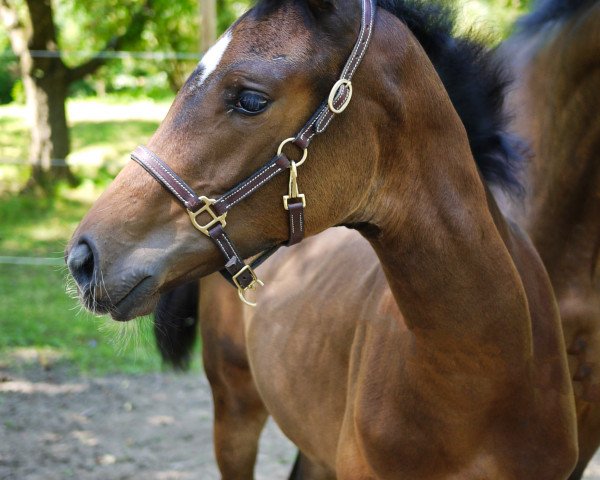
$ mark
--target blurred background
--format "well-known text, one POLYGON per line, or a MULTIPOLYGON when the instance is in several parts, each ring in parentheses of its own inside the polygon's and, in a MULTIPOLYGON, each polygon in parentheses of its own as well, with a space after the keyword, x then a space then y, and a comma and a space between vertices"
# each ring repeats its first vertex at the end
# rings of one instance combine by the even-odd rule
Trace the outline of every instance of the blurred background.
MULTIPOLYGON (((0 366, 26 362, 61 362, 79 373, 146 372, 160 369, 147 319, 123 325, 97 319, 80 311, 76 301, 65 294, 66 271, 62 259, 64 247, 79 219, 128 159, 128 153, 152 134, 165 114, 175 94, 209 46, 251 3, 245 0, 0 0, 0 366)), ((474 30, 493 46, 510 34, 514 19, 529 9, 530 0, 468 0, 455 2, 460 19, 458 28, 463 32, 474 30)))

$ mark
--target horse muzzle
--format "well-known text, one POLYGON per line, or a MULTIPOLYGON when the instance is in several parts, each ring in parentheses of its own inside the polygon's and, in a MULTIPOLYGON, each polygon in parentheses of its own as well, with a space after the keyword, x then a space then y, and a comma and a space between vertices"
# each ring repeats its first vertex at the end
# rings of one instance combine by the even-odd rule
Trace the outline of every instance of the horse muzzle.
POLYGON ((109 314, 114 319, 120 321, 127 321, 139 316, 151 312, 158 300, 158 281, 156 277, 144 269, 135 269, 120 273, 116 283, 106 279, 100 267, 100 260, 98 251, 92 239, 84 236, 78 240, 66 254, 66 262, 72 276, 76 283, 81 303, 91 312, 98 315, 109 314))

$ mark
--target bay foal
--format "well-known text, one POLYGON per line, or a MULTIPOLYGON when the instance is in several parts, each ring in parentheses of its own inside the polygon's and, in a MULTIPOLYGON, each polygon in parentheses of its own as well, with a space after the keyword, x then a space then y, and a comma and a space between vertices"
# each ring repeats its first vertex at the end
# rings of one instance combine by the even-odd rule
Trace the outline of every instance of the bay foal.
MULTIPOLYGON (((600 130, 596 113, 600 100, 600 85, 595 62, 600 56, 600 39, 597 26, 600 22, 599 1, 584 1, 551 0, 540 4, 532 14, 520 21, 516 33, 500 47, 500 53, 516 80, 509 90, 507 111, 513 119, 513 130, 530 141, 533 157, 523 176, 525 197, 516 203, 504 197, 505 208, 530 234, 549 272, 559 304, 568 351, 577 407, 579 460, 571 479, 579 479, 600 443, 600 401, 597 370, 600 359, 599 331, 600 327, 600 281, 598 277, 598 240, 600 236, 599 155, 600 130)), ((209 341, 205 342, 204 361, 216 398, 215 446, 222 470, 244 472, 253 464, 252 446, 257 444, 260 421, 266 417, 257 393, 252 390, 252 378, 245 357, 244 333, 232 318, 220 318, 211 308, 203 308, 202 328, 209 341), (245 448, 230 449, 228 444, 245 439, 245 448), (227 363, 235 359, 236 368, 227 363), (239 408, 247 403, 253 408, 239 408)), ((218 288, 228 291, 228 286, 217 277, 208 277, 202 280, 203 288, 211 291, 207 303, 218 288)), ((182 342, 172 340, 163 350, 163 355, 177 360, 184 350, 182 342)), ((164 322, 166 318, 157 312, 157 322, 164 322)), ((192 297, 183 302, 194 306, 192 297)), ((330 242, 336 242, 335 237, 328 236, 330 242)))
MULTIPOLYGON (((263 399, 279 424, 314 464, 340 478, 567 478, 576 456, 572 395, 558 314, 544 267, 526 238, 505 222, 481 180, 465 131, 430 61, 404 23, 393 13, 399 4, 391 2, 378 9, 373 43, 355 79, 355 101, 318 144, 303 174, 303 188, 313 203, 306 213, 307 233, 313 234, 340 223, 359 229, 379 257, 351 255, 355 263, 329 260, 326 276, 316 274, 311 285, 292 288, 287 298, 264 291, 265 313, 280 328, 261 335, 261 316, 248 317, 246 328, 249 358, 263 399), (324 321, 331 334, 310 340, 306 332, 324 321), (301 395, 299 384, 313 387, 313 395, 301 395), (315 303, 316 294, 329 300, 315 303)), ((221 59, 208 74, 206 64, 186 84, 149 146, 198 190, 215 195, 259 166, 258 156, 294 131, 316 104, 356 35, 360 14, 354 2, 262 2, 226 35, 221 59), (239 96, 250 89, 261 92, 266 106, 262 115, 242 116, 238 111, 239 96)), ((209 274, 219 267, 219 252, 206 238, 196 236, 177 204, 133 163, 125 168, 77 228, 66 255, 87 307, 123 320, 152 311, 160 293, 191 278, 209 274)), ((231 213, 227 229, 246 257, 287 239, 287 226, 275 200, 285 188, 284 182, 274 182, 231 213)), ((485 177, 509 176, 501 159, 488 158, 478 163, 485 177)), ((302 264, 291 264, 288 280, 306 273, 302 264)))

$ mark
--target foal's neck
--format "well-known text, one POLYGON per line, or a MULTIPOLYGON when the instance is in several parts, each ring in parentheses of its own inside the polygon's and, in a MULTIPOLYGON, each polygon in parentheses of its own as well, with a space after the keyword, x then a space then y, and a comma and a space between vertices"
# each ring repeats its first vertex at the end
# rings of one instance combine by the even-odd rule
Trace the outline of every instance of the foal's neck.
MULTIPOLYGON (((378 233, 365 233, 379 257, 396 300, 407 324, 417 336, 422 334, 473 341, 528 342, 529 314, 524 289, 506 244, 510 241, 510 233, 491 196, 487 195, 471 152, 465 130, 433 68, 419 48, 408 45, 399 56, 395 82, 399 90, 390 94, 389 87, 393 82, 386 74, 394 75, 390 68, 383 72, 378 87, 370 89, 373 97, 387 99, 382 104, 385 111, 379 138, 379 160, 363 215, 378 233), (396 132, 389 129, 390 120, 399 119, 396 132), (515 336, 515 328, 524 334, 515 336), (388 90, 384 94, 376 89, 388 90)), ((528 349, 520 343, 518 348, 522 353, 528 349)))

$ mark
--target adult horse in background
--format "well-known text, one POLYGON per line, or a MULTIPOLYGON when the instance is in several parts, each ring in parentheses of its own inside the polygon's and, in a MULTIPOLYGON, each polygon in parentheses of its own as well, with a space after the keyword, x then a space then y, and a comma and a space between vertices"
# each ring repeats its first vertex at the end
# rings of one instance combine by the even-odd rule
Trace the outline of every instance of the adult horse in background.
MULTIPOLYGON (((311 236, 339 223, 359 230, 377 255, 354 256, 359 245, 353 242, 340 265, 331 254, 327 259, 288 265, 287 296, 265 288, 262 314, 247 317, 246 330, 249 357, 261 396, 285 433, 324 474, 342 479, 377 478, 526 478, 565 479, 572 470, 576 458, 574 406, 559 316, 544 266, 525 236, 504 220, 483 181, 513 179, 506 157, 480 155, 475 163, 465 128, 425 51, 401 19, 422 12, 410 2, 382 2, 377 10, 371 46, 355 76, 353 102, 318 142, 302 173, 302 187, 312 206, 306 210, 306 230, 311 236), (308 336, 319 324, 329 327, 325 336, 308 336), (304 267, 321 265, 329 276, 304 267), (330 300, 315 305, 319 294, 330 300), (303 277, 314 281, 299 288, 303 277)), ((290 0, 282 2, 261 1, 227 33, 211 56, 188 81, 148 146, 196 189, 216 196, 264 163, 264 154, 301 127, 333 84, 365 18, 355 1, 290 0)), ((152 311, 162 291, 220 269, 220 252, 208 238, 198 236, 179 204, 134 162, 123 170, 79 225, 66 252, 67 261, 87 308, 124 320, 152 311)), ((227 218, 227 231, 245 258, 287 241, 287 218, 281 210, 281 194, 287 192, 285 179, 277 178, 239 205, 227 218)), ((480 78, 485 72, 477 69, 480 50, 463 49, 467 70, 480 78)), ((429 39, 460 47, 460 43, 433 30, 429 39)), ((278 276, 266 266, 267 278, 278 276)))
POLYGON ((515 83, 508 97, 507 109, 513 118, 512 129, 531 143, 533 157, 523 176, 525 196, 520 203, 505 199, 506 211, 528 232, 549 273, 559 306, 569 357, 577 408, 579 448, 579 461, 571 480, 580 479, 588 463, 600 445, 600 115, 600 0, 553 0, 541 3, 541 8, 520 22, 516 33, 500 47, 499 54, 504 57, 514 76, 515 83))

